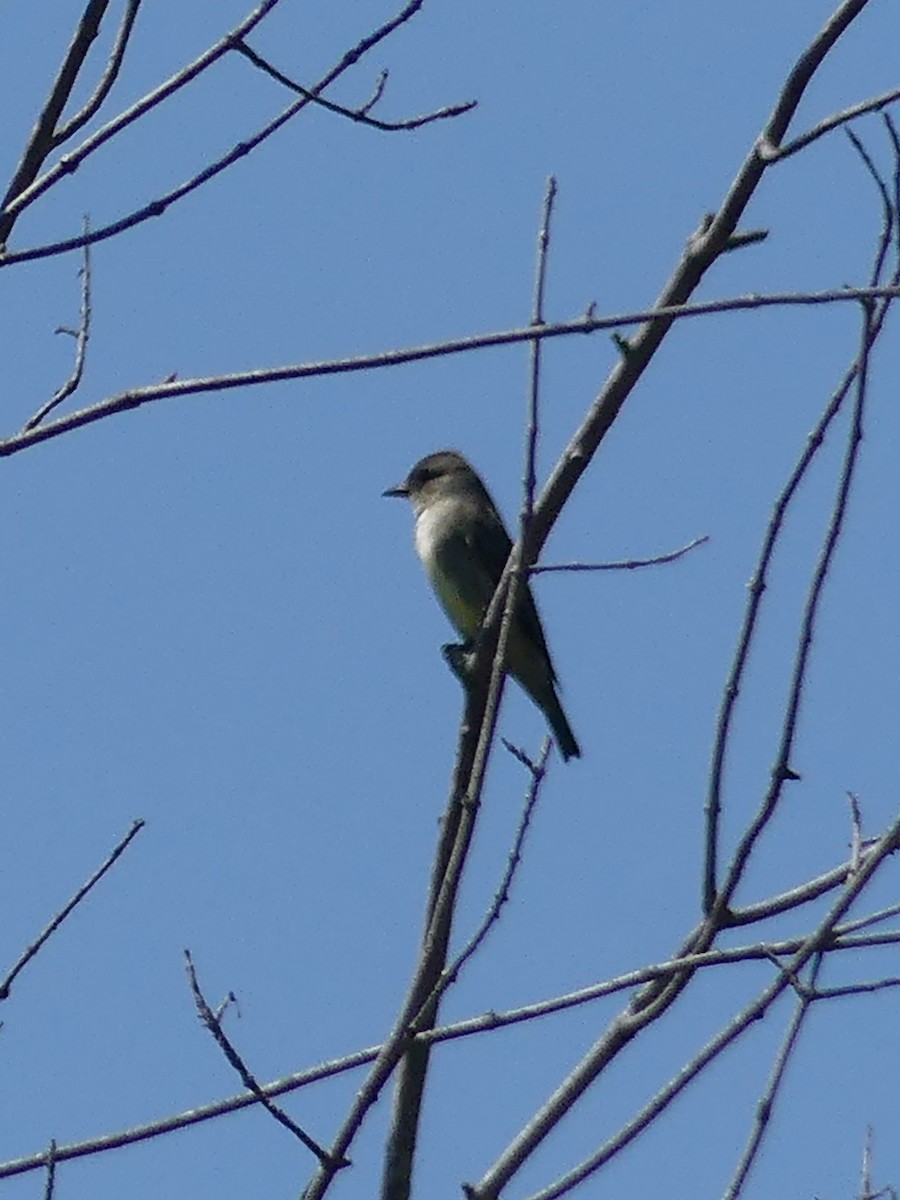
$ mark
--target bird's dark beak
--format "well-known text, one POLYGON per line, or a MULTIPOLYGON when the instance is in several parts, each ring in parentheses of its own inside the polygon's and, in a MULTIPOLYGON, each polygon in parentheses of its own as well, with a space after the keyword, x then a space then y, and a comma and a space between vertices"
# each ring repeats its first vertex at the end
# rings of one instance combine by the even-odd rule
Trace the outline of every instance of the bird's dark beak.
POLYGON ((409 494, 409 489, 406 483, 404 482, 386 490, 382 494, 383 497, 391 497, 408 498, 409 494))

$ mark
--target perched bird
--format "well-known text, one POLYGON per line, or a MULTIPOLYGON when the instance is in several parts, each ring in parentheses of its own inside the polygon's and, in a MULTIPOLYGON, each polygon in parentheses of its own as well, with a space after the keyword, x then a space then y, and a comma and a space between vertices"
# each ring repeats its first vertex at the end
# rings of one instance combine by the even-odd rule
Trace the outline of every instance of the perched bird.
MULTIPOLYGON (((460 453, 448 450, 427 455, 413 466, 404 482, 383 492, 384 496, 409 498, 415 514, 415 547, 433 588, 450 621, 468 644, 476 638, 513 546, 500 515, 481 478, 460 453)), ((531 590, 526 581, 522 587, 510 631, 507 655, 508 670, 546 716, 564 761, 582 754, 558 698, 556 676, 531 590)))

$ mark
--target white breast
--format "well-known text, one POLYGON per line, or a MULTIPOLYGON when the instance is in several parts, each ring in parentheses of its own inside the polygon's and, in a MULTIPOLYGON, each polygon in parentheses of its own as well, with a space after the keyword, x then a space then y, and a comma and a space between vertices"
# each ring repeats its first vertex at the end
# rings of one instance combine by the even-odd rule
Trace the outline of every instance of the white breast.
POLYGON ((415 527, 415 547, 419 557, 429 574, 433 566, 436 549, 452 529, 454 500, 434 502, 417 515, 415 527))

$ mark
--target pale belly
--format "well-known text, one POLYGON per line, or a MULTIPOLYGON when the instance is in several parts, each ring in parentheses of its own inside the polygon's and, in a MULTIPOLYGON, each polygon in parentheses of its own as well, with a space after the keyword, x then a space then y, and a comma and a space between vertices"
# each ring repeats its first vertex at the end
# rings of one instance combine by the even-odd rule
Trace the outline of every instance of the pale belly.
POLYGON ((485 607, 491 598, 481 596, 480 576, 475 569, 470 575, 465 557, 458 554, 451 556, 439 554, 439 548, 451 532, 453 521, 453 505, 434 504, 418 516, 415 528, 415 548, 437 597, 448 618, 460 635, 466 639, 474 637, 480 626, 485 607), (454 564, 452 570, 447 570, 448 559, 454 564))

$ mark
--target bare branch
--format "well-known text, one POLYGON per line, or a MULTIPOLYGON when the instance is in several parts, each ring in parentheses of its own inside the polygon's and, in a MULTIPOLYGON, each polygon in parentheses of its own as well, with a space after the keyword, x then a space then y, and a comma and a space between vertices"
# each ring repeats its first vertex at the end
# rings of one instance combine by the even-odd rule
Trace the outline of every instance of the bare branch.
POLYGON ((716 913, 725 911, 745 869, 757 840, 773 815, 781 796, 784 783, 797 778, 789 763, 819 605, 834 553, 843 526, 862 435, 862 422, 866 393, 868 353, 871 345, 872 323, 871 311, 867 309, 863 322, 862 347, 856 373, 856 400, 846 454, 832 517, 814 574, 803 616, 799 643, 790 685, 780 744, 771 774, 771 782, 756 815, 740 840, 732 858, 721 892, 716 896, 711 912, 714 920, 716 913))
POLYGON ((134 821, 129 831, 114 849, 105 861, 52 919, 39 936, 23 953, 6 976, 0 983, 0 1001, 9 997, 14 980, 71 913, 111 868, 144 826, 143 819, 134 821))
MULTIPOLYGON (((124 1130, 64 1146, 56 1147, 55 1160, 59 1162, 90 1156, 157 1138, 261 1103, 256 1095, 245 1092, 240 1095, 124 1130)), ((332 1062, 322 1063, 269 1085, 263 1085, 262 1089, 267 1097, 278 1096, 326 1078, 330 1078, 373 1062, 381 1047, 375 1046, 332 1062)), ((0 1178, 7 1178, 44 1168, 47 1161, 46 1151, 0 1164, 0 1178)))
MULTIPOLYGON (((523 545, 527 545, 528 528, 533 510, 536 487, 536 454, 539 431, 539 407, 542 343, 540 338, 534 338, 531 343, 529 391, 526 422, 526 443, 523 497, 520 515, 520 535, 523 545)), ((548 257, 554 204, 558 189, 555 177, 550 176, 547 182, 538 239, 531 326, 539 330, 545 325, 544 304, 548 257)), ((532 566, 527 552, 522 558, 527 567, 532 566)))
MULTIPOLYGON (((876 924, 900 914, 900 902, 869 915, 844 924, 841 929, 843 933, 852 933, 866 928, 870 928, 876 924)), ((854 870, 858 869, 858 863, 851 860, 851 865, 854 870)))
POLYGON ((706 812, 706 846, 704 864, 703 899, 704 911, 710 914, 716 902, 718 867, 718 834, 726 751, 730 737, 735 706, 749 659, 750 648, 756 631, 763 596, 767 587, 767 576, 788 510, 802 480, 824 441, 825 433, 843 405, 859 370, 856 361, 847 372, 830 399, 818 423, 807 438, 806 446, 776 502, 763 542, 757 565, 749 585, 749 596, 736 651, 725 687, 717 725, 711 765, 706 812))
MULTIPOLYGON (((529 327, 495 332, 393 351, 180 380, 168 378, 164 382, 131 389, 32 430, 0 439, 0 459, 70 431, 157 401, 299 379, 371 371, 440 357, 540 339, 589 334, 617 326, 642 323, 654 314, 650 311, 603 317, 584 317, 535 330, 529 327)), ((769 307, 790 307, 900 298, 900 286, 847 288, 829 292, 758 295, 692 305, 675 306, 665 312, 673 321, 706 315, 710 313, 739 312, 769 307)), ((65 249, 75 249, 96 238, 93 233, 87 238, 74 239, 65 249)), ((20 254, 0 258, 0 267, 13 260, 22 261, 20 254)), ((845 384, 849 389, 854 373, 845 384)))
MULTIPOLYGON (((84 258, 81 270, 82 282, 82 294, 79 327, 76 334, 76 350, 73 368, 67 380, 54 394, 23 426, 25 432, 40 425, 46 416, 76 391, 82 380, 90 331, 92 313, 91 298, 91 246, 86 243, 84 247, 84 258)), ((89 221, 86 215, 84 219, 85 234, 89 232, 89 221)))
POLYGON ((81 110, 56 132, 53 149, 62 144, 80 130, 96 113, 109 93, 119 74, 127 47, 142 0, 128 0, 107 66, 93 93, 81 110))
MULTIPOLYGON (((422 1098, 431 1047, 435 1040, 416 1037, 398 1073, 392 1119, 386 1147, 382 1194, 396 1200, 410 1189, 422 1098)), ((501 883, 481 924, 451 964, 443 969, 430 997, 421 1005, 419 1015, 409 1024, 412 1035, 433 1032, 437 1014, 437 1000, 457 980, 464 965, 477 951, 500 916, 509 896, 533 813, 539 798, 551 745, 549 738, 544 741, 538 763, 529 765, 532 777, 523 811, 501 883)))
POLYGON ((757 1105, 755 1122, 746 1146, 727 1190, 724 1195, 724 1200, 738 1200, 752 1165, 758 1154, 767 1131, 776 1097, 784 1077, 789 1060, 795 1050, 801 1029, 813 1001, 815 985, 823 960, 823 955, 820 951, 814 956, 810 966, 808 986, 805 993, 799 996, 795 1011, 775 1061, 765 1092, 757 1105))
MULTIPOLYGON (((137 209, 86 236, 68 239, 34 249, 2 255, 0 266, 49 257, 68 252, 87 242, 105 241, 149 220, 163 215, 171 206, 205 185, 218 175, 260 146, 295 116, 318 98, 319 94, 357 62, 376 45, 417 12, 425 0, 411 0, 403 10, 373 33, 363 38, 313 87, 250 137, 236 144, 232 149, 174 188, 137 209)), ((204 56, 158 91, 158 101, 172 94, 176 83, 180 87, 191 78, 190 71, 195 68, 194 75, 212 62, 204 56)), ((0 214, 0 231, 6 218, 13 218, 20 208, 37 198, 39 179, 32 188, 23 193, 0 214)), ((225 49, 233 49, 236 35, 227 37, 225 49)), ((76 153, 61 160, 61 164, 75 161, 76 153)))
POLYGON ((851 870, 856 870, 861 855, 863 842, 861 812, 857 797, 851 792, 847 792, 851 813, 851 825, 852 829, 851 838, 851 870))
POLYGON ((729 928, 749 925, 793 910, 816 899, 846 882, 858 867, 860 862, 877 846, 877 839, 862 846, 859 857, 830 870, 822 875, 806 881, 787 891, 752 904, 730 909, 726 923, 729 928))
MULTIPOLYGON (((65 155, 41 177, 34 179, 33 162, 26 171, 24 159, 0 209, 0 246, 4 245, 19 214, 62 178, 74 172, 88 156, 113 137, 194 79, 231 49, 235 39, 247 35, 281 0, 263 0, 249 16, 202 55, 93 134, 80 146, 65 155)), ((37 166, 46 156, 48 149, 42 146, 43 152, 37 166)))
POLYGON ((701 535, 678 549, 649 558, 621 560, 602 563, 589 563, 575 562, 562 564, 538 565, 531 568, 530 574, 543 574, 565 572, 588 572, 618 570, 627 570, 669 563, 677 560, 696 548, 710 541, 709 535, 701 535))
POLYGON ((276 68, 249 46, 242 38, 235 42, 233 48, 264 72, 290 90, 328 111, 375 129, 388 132, 412 130, 440 120, 455 118, 477 107, 477 101, 470 101, 442 108, 426 114, 398 121, 385 121, 371 116, 371 110, 382 96, 387 79, 387 72, 382 72, 372 98, 359 108, 351 109, 328 100, 291 79, 276 68))
MULTIPOLYGON (((872 304, 865 307, 854 416, 831 525, 810 591, 778 762, 778 771, 763 807, 742 840, 710 918, 688 945, 692 949, 706 949, 727 911, 727 906, 758 834, 771 815, 784 781, 792 776, 788 759, 818 602, 842 525, 857 456, 865 397, 868 354, 876 328, 872 304)), ((601 1071, 644 1025, 654 1020, 671 1005, 689 981, 685 974, 664 985, 652 985, 636 997, 629 1010, 614 1021, 605 1035, 469 1194, 479 1200, 493 1200, 601 1071)), ((601 401, 595 406, 596 422, 585 421, 579 435, 590 439, 586 444, 575 438, 569 448, 578 447, 580 454, 562 458, 535 515, 539 521, 545 499, 548 530, 561 506, 637 378, 627 377, 637 357, 635 348, 646 333, 647 351, 653 353, 652 325, 631 344, 630 352, 614 371, 605 394, 614 398, 605 412, 601 401), (556 485, 558 504, 552 503, 556 485)), ((542 1195, 542 1200, 561 1194, 596 1169, 666 1107, 669 1102, 708 1060, 701 1055, 685 1074, 668 1087, 603 1150, 542 1195)), ((814 67, 809 52, 799 60, 778 103, 767 132, 781 137, 814 67)), ((863 6, 846 2, 834 15, 817 44, 822 57, 838 34, 863 6)), ((760 170, 750 160, 743 169, 744 187, 734 184, 731 195, 736 219, 759 178, 760 170)), ((846 897, 856 894, 875 857, 882 854, 881 846, 849 884, 834 914, 843 915, 846 897)), ((795 974, 809 955, 805 954, 790 965, 795 974)), ((678 287, 689 281, 689 276, 676 273, 678 287)), ((727 199, 720 215, 723 221, 730 205, 727 199)), ((716 222, 702 236, 708 237, 716 222)), ((809 954, 820 946, 810 945, 809 954)), ((786 985, 781 979, 776 990, 786 985)))
MULTIPOLYGON (((413 1020, 427 1030, 435 1020, 439 1000, 451 981, 442 979, 457 897, 476 824, 480 793, 493 733, 491 714, 485 702, 473 686, 467 690, 466 710, 460 735, 457 761, 432 872, 426 926, 421 954, 406 998, 388 1038, 380 1048, 371 1069, 332 1144, 330 1155, 335 1161, 344 1158, 365 1117, 398 1064, 411 1073, 420 1072, 422 1059, 427 1059, 427 1047, 413 1055, 411 1027, 413 1020)), ((321 1200, 334 1178, 334 1169, 322 1167, 304 1191, 304 1200, 321 1200)), ((396 1097, 414 1096, 414 1089, 407 1090, 398 1082, 396 1097)), ((501 660, 506 647, 498 641, 493 662, 501 660)), ((500 690, 493 693, 495 719, 500 690)), ((504 671, 494 674, 502 689, 504 671)), ((411 1113, 410 1133, 414 1136, 415 1120, 411 1113)), ((399 1151, 395 1161, 400 1162, 402 1155, 399 1151)))
POLYGON ((897 216, 886 184, 876 167, 870 155, 861 141, 851 129, 847 129, 846 134, 875 185, 881 201, 882 211, 882 230, 869 281, 876 285, 881 282, 883 269, 891 243, 894 229, 897 222, 897 216))
MULTIPOLYGON (((631 343, 631 352, 617 363, 553 472, 536 507, 533 527, 535 558, 539 554, 563 506, 625 402, 670 329, 673 320, 664 311, 686 302, 720 254, 725 250, 767 168, 754 144, 712 222, 699 234, 689 240, 685 253, 658 299, 655 317, 642 327, 631 343)), ((780 144, 809 82, 839 38, 865 6, 867 0, 845 0, 794 66, 761 137, 763 141, 780 144)))
MULTIPOLYGON (((421 1040, 441 1042, 488 1032, 562 1012, 650 982, 671 979, 686 970, 698 970, 776 958, 797 953, 805 941, 802 936, 782 941, 763 943, 723 950, 711 950, 696 954, 686 954, 667 962, 641 968, 562 996, 557 996, 503 1012, 492 1011, 483 1015, 462 1020, 421 1035, 421 1040)), ((900 944, 900 929, 876 935, 844 935, 842 925, 835 930, 832 942, 821 949, 826 954, 900 944)))
MULTIPOLYGON (((523 754, 511 751, 530 770, 531 779, 521 817, 518 825, 502 879, 491 904, 481 924, 451 964, 445 969, 441 982, 444 986, 456 980, 463 967, 477 951, 494 925, 499 919, 503 908, 509 899, 516 872, 521 862, 523 848, 534 812, 541 794, 541 787, 546 776, 547 763, 552 744, 548 736, 543 742, 540 754, 536 763, 529 763, 523 754)), ((418 1020, 412 1023, 416 1033, 424 1032, 418 1020)))
MULTIPOLYGON (((884 861, 900 847, 900 821, 898 817, 860 873, 852 879, 816 930, 806 938, 783 972, 725 1027, 615 1135, 596 1152, 550 1186, 531 1196, 527 1200, 556 1200, 599 1169, 647 1128, 704 1069, 764 1014, 811 958, 828 945, 840 920, 884 861)), ((650 1011, 646 1008, 639 1014, 633 1004, 630 1010, 616 1018, 603 1036, 582 1062, 476 1185, 465 1190, 470 1200, 496 1200, 505 1185, 548 1133, 575 1102, 598 1072, 637 1031, 636 1021, 640 1024, 650 1011)))
POLYGON ((755 229, 744 231, 737 231, 729 236, 723 249, 723 253, 728 253, 749 246, 759 244, 768 238, 770 232, 766 229, 755 229))
POLYGON ((884 990, 900 987, 900 977, 888 977, 877 980, 873 980, 854 984, 818 989, 811 999, 815 1000, 841 998, 873 993, 884 990))
POLYGON ((891 204, 895 218, 894 222, 895 236, 895 254, 900 262, 900 135, 890 114, 885 113, 881 116, 891 142, 894 161, 892 200, 891 204))
POLYGON ((70 96, 107 9, 110 0, 88 0, 77 28, 53 85, 4 198, 0 215, 0 247, 5 245, 13 224, 13 218, 9 208, 10 201, 21 194, 33 181, 42 163, 57 144, 57 126, 64 108, 70 96))
POLYGON ((56 1142, 52 1138, 45 1157, 47 1173, 45 1183, 44 1200, 53 1200, 55 1190, 56 1168, 56 1142))
MULTIPOLYGON (((211 1034, 232 1067, 239 1075, 245 1087, 268 1112, 323 1163, 332 1165, 330 1158, 325 1150, 268 1097, 223 1031, 221 1024, 221 1014, 214 1014, 201 991, 190 952, 185 950, 186 967, 192 993, 201 1021, 211 1034)), ((350 1164, 344 1160, 333 1164, 335 1171, 350 1164)))
POLYGON ((798 152, 819 138, 839 127, 867 113, 879 111, 900 98, 900 87, 840 111, 819 123, 804 134, 779 147, 766 145, 760 145, 760 154, 769 163, 778 162, 798 152))
MULTIPOLYGON (((754 825, 748 830, 731 867, 731 881, 725 888, 730 897, 743 868, 738 865, 738 855, 747 854, 775 808, 783 785, 792 775, 787 757, 791 747, 819 597, 842 524, 859 443, 869 351, 882 330, 891 300, 885 297, 877 310, 874 297, 860 300, 864 308, 861 350, 833 395, 778 500, 768 527, 750 592, 739 641, 723 697, 714 746, 706 811, 707 816, 703 890, 704 911, 711 913, 717 901, 718 829, 725 758, 734 710, 756 628, 768 570, 789 507, 808 468, 822 444, 825 433, 853 386, 858 388, 853 430, 832 523, 807 604, 800 650, 795 666, 781 746, 769 791, 754 825)), ((898 213, 868 154, 855 137, 851 137, 879 190, 882 203, 882 228, 871 273, 871 284, 878 286, 894 228, 898 228, 898 213)), ((900 278, 900 254, 890 283, 895 286, 900 278)), ((900 146, 895 143, 897 168, 900 173, 900 146)))
MULTIPOLYGON (((778 942, 763 943, 726 950, 713 950, 642 968, 574 992, 504 1012, 491 1012, 417 1035, 417 1041, 436 1043, 480 1034, 571 1009, 654 980, 670 978, 688 968, 702 969, 796 954, 804 942, 803 936, 778 942)), ((57 1148, 55 1154, 57 1162, 89 1156, 154 1138, 248 1108, 259 1102, 255 1095, 244 1093, 131 1129, 57 1148)), ((373 1046, 315 1066, 260 1086, 267 1097, 279 1096, 369 1064, 375 1060, 381 1047, 373 1046)), ((857 935, 851 932, 862 925, 861 921, 841 923, 835 930, 832 942, 824 949, 826 953, 900 944, 900 930, 870 935, 857 935)), ((47 1162, 46 1151, 0 1164, 0 1179, 44 1168, 47 1162)), ((873 914, 873 918, 863 918, 863 922, 879 918, 885 914, 873 914)))
MULTIPOLYGON (((410 1031, 421 1032, 436 1025, 440 998, 456 977, 444 969, 458 890, 474 830, 506 676, 506 656, 515 612, 526 578, 523 544, 521 537, 510 556, 510 567, 499 586, 470 657, 464 647, 444 647, 444 654, 465 685, 465 704, 450 800, 433 876, 427 931, 412 993, 419 1003, 410 1031), (465 671, 459 670, 465 657, 465 671)), ((422 1099, 430 1054, 429 1045, 412 1041, 404 1055, 399 1069, 381 1189, 382 1200, 405 1200, 409 1196, 422 1099)), ((534 454, 537 432, 537 399, 541 345, 532 342, 532 367, 522 527, 527 531, 534 488, 534 454)), ((548 181, 539 236, 532 327, 541 324, 546 257, 556 184, 548 181)), ((321 1192, 314 1192, 307 1200, 317 1200, 321 1192)))
MULTIPOLYGON (((865 307, 857 376, 856 403, 832 519, 810 589, 773 782, 760 811, 739 844, 725 882, 706 925, 693 940, 695 949, 704 949, 723 916, 756 839, 773 812, 784 781, 794 775, 789 766, 789 756, 818 604, 843 522, 858 454, 866 392, 867 368, 875 317, 871 303, 865 307)), ((468 1193, 479 1200, 492 1200, 605 1066, 636 1033, 643 1018, 653 1020, 668 1008, 687 982, 686 975, 663 986, 653 986, 635 999, 629 1012, 618 1017, 594 1049, 501 1156, 478 1185, 468 1193)), ((737 1020, 644 1108, 622 1131, 595 1155, 542 1193, 541 1200, 557 1197, 588 1176, 645 1128, 724 1046, 745 1028, 737 1020)), ((741 1015, 751 1019, 751 1011, 761 1013, 812 954, 825 946, 834 925, 858 892, 862 879, 870 877, 873 860, 895 851, 900 829, 898 820, 887 843, 880 842, 873 855, 848 884, 832 915, 787 969, 768 996, 741 1015)))

